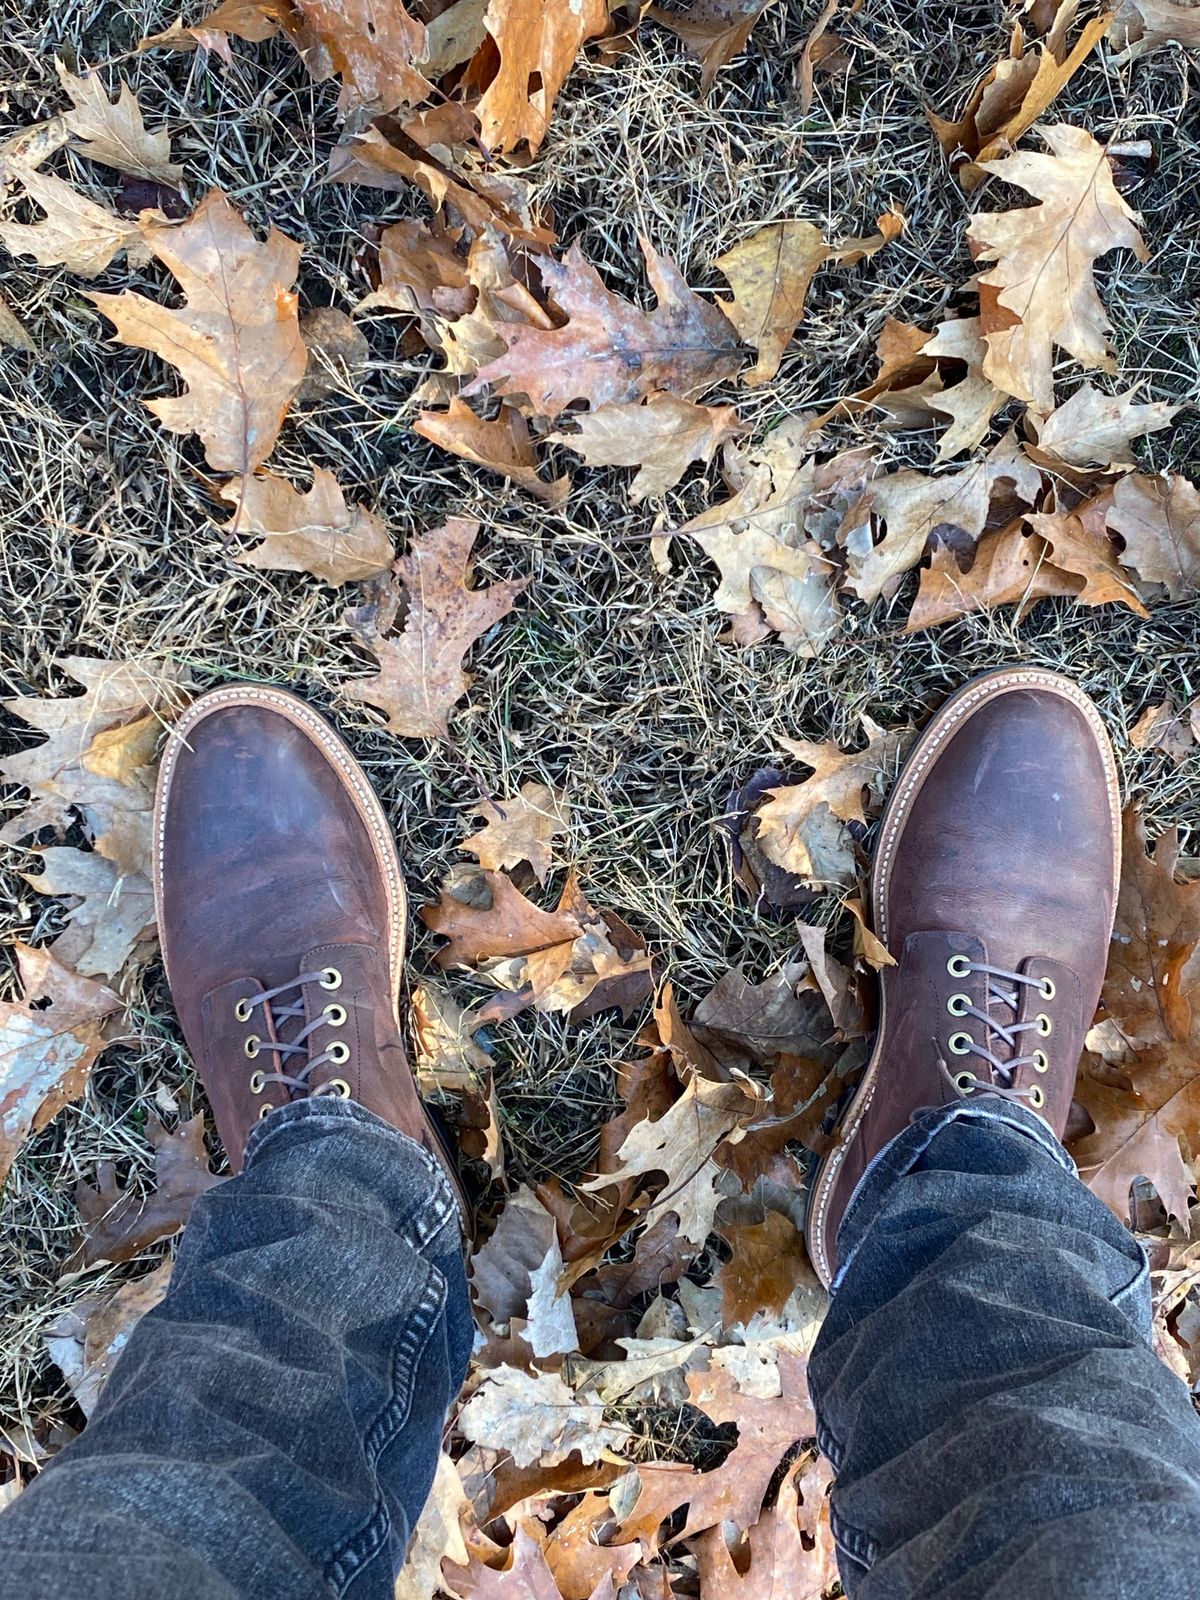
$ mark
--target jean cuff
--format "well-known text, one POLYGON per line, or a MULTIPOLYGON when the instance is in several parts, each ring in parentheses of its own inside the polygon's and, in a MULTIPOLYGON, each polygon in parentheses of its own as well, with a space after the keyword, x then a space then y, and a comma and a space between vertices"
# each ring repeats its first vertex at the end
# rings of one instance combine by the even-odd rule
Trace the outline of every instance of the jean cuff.
POLYGON ((859 1180, 849 1200, 837 1234, 839 1266, 830 1291, 835 1293, 888 1191, 897 1179, 910 1172, 942 1129, 954 1122, 975 1121, 1006 1128, 1034 1141, 1062 1168, 1076 1176, 1076 1165, 1046 1123, 1034 1113, 998 1095, 985 1095, 918 1112, 905 1128, 875 1154, 859 1180))

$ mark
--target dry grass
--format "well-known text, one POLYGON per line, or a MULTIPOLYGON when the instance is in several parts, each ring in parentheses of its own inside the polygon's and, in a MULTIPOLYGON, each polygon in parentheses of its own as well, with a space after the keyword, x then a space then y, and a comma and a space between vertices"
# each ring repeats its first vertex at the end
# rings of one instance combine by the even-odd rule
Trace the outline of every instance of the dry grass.
MULTIPOLYGON (((760 977, 789 952, 789 928, 756 919, 734 889, 716 828, 734 776, 780 758, 780 734, 852 740, 862 712, 888 724, 921 717, 969 674, 1001 661, 1036 661, 1074 674, 1100 702, 1153 824, 1193 819, 1198 766, 1130 755, 1122 733, 1151 699, 1200 693, 1200 650, 1193 607, 1161 607, 1148 622, 1045 603, 1018 629, 1007 616, 974 619, 912 639, 898 631, 906 598, 857 616, 819 664, 796 660, 772 644, 741 654, 720 643, 711 572, 695 553, 676 547, 673 575, 656 574, 646 544, 659 507, 629 508, 621 472, 580 472, 566 511, 553 513, 411 436, 411 389, 427 362, 401 355, 399 318, 366 320, 373 360, 356 388, 300 409, 287 424, 276 463, 301 479, 313 459, 388 518, 399 541, 455 510, 484 521, 479 579, 532 573, 527 601, 473 656, 477 680, 446 745, 401 744, 378 732, 373 713, 339 698, 337 681, 361 665, 339 620, 346 600, 308 579, 237 567, 216 527, 197 448, 162 431, 140 402, 173 384, 157 360, 115 345, 75 279, 5 259, 3 291, 39 342, 39 357, 9 355, 0 368, 1 676, 6 693, 61 690, 50 661, 60 653, 163 654, 191 666, 203 682, 252 677, 293 686, 330 711, 369 769, 404 843, 416 901, 445 874, 474 800, 540 777, 568 787, 575 807, 574 858, 595 901, 621 909, 662 953, 686 1002, 736 960, 760 977)), ((615 289, 645 295, 636 234, 677 258, 695 288, 720 288, 711 259, 761 220, 803 214, 837 234, 865 232, 891 200, 909 215, 906 237, 865 265, 818 279, 805 328, 772 386, 736 397, 756 429, 840 396, 871 372, 873 341, 888 314, 923 323, 964 302, 966 202, 936 156, 920 106, 954 107, 1007 38, 1002 4, 871 0, 840 28, 858 63, 851 77, 821 82, 809 117, 801 119, 792 78, 796 53, 820 6, 779 4, 759 24, 749 51, 701 104, 695 70, 670 36, 648 25, 630 54, 576 72, 532 176, 566 241, 578 240, 615 289)), ((84 66, 119 60, 152 122, 171 127, 193 202, 216 183, 253 219, 303 240, 302 304, 351 307, 363 292, 367 225, 421 210, 421 203, 317 182, 337 131, 332 88, 314 88, 286 46, 236 46, 232 72, 199 55, 126 55, 138 36, 173 20, 173 1, 0 0, 0 135, 60 109, 53 54, 84 66)), ((75 1226, 73 1183, 110 1158, 135 1182, 149 1181, 144 1116, 158 1094, 188 1112, 203 1102, 177 1035, 157 963, 127 980, 138 1037, 105 1058, 86 1097, 25 1148, 4 1195, 0 1297, 0 1420, 12 1429, 74 1416, 40 1341, 45 1324, 95 1280, 58 1281, 75 1226)), ((1199 338, 1195 217, 1200 189, 1196 64, 1171 50, 1127 67, 1097 57, 1056 109, 1099 135, 1153 140, 1159 166, 1135 194, 1156 257, 1148 270, 1123 259, 1105 274, 1124 375, 1143 378, 1147 398, 1195 399, 1199 338)), ((634 1027, 599 1018, 579 1029, 528 1017, 495 1032, 504 1121, 517 1177, 578 1173, 634 1027)), ((44 940, 61 913, 26 889, 10 851, 0 890, 0 936, 44 940)), ((1148 461, 1196 471, 1200 421, 1190 406, 1171 435, 1150 441, 1148 461)), ((670 523, 701 507, 716 476, 693 478, 664 508, 670 523)), ((884 441, 897 465, 931 460, 929 436, 899 432, 884 441)), ((110 271, 95 287, 164 293, 164 273, 110 271)), ((84 189, 102 180, 87 163, 63 156, 84 189)), ((3 748, 25 744, 21 728, 6 728, 3 748)), ((427 963, 428 940, 415 937, 414 962, 427 963)))

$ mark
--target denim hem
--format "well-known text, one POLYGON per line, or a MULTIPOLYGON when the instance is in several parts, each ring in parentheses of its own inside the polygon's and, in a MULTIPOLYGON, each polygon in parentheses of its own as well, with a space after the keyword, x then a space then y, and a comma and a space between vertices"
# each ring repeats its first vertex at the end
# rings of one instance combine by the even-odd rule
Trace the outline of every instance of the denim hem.
MULTIPOLYGON (((380 1457, 409 1421, 419 1362, 438 1322, 446 1297, 446 1280, 438 1269, 428 1264, 426 1280, 394 1351, 392 1365, 392 1394, 366 1433, 362 1449, 373 1475, 380 1457)), ((380 1488, 373 1507, 361 1526, 333 1549, 323 1575, 338 1595, 343 1594, 360 1572, 385 1547, 391 1530, 391 1515, 380 1488)))
POLYGON ((872 1157, 851 1195, 838 1230, 838 1238, 860 1236, 841 1259, 831 1287, 831 1294, 837 1291, 871 1223, 861 1221, 860 1212, 875 1209, 895 1180, 909 1173, 944 1126, 956 1121, 978 1121, 1000 1124, 1036 1142, 1066 1171, 1076 1176, 1076 1165, 1043 1119, 997 1095, 985 1095, 970 1103, 965 1100, 918 1112, 907 1126, 872 1157))
POLYGON ((861 1567, 868 1571, 878 1557, 880 1547, 879 1542, 864 1531, 840 1517, 835 1506, 831 1505, 830 1526, 837 1547, 861 1567))

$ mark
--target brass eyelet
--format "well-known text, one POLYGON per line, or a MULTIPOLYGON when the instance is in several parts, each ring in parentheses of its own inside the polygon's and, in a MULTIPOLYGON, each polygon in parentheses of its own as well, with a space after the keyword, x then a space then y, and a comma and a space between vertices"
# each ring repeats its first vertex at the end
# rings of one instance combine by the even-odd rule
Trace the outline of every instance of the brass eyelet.
POLYGON ((239 999, 235 1004, 234 1011, 235 1019, 240 1023, 246 1023, 251 1019, 252 1009, 249 1002, 244 999, 239 999))
POLYGON ((269 1103, 264 1103, 260 1108, 258 1115, 258 1120, 263 1120, 275 1109, 273 1105, 269 1103))
POLYGON ((967 1032, 956 1032, 951 1034, 947 1042, 950 1053, 961 1056, 967 1054, 975 1042, 967 1032))
POLYGON ((342 1099, 347 1099, 351 1098, 351 1088, 349 1084, 346 1080, 338 1078, 328 1080, 327 1087, 332 1091, 336 1092, 337 1096, 342 1099))
POLYGON ((349 1061, 350 1057, 350 1049, 343 1041, 336 1041, 328 1047, 327 1054, 329 1060, 336 1064, 341 1065, 349 1061))
POLYGON ((332 991, 337 990, 342 984, 342 975, 336 967, 327 967, 322 977, 318 982, 321 988, 332 991))
POLYGON ((951 995, 947 1002, 947 1011, 952 1015, 958 1017, 966 1015, 970 1004, 969 996, 957 993, 951 995))
POLYGON ((1042 1109, 1047 1101, 1045 1095, 1039 1084, 1035 1085, 1030 1088, 1029 1097, 1030 1104, 1036 1109, 1042 1109))
POLYGON ((964 1095, 974 1091, 975 1085, 974 1073, 969 1072, 961 1072, 955 1075, 954 1081, 956 1086, 964 1095))
POLYGON ((1052 1022, 1049 1016, 1043 1013, 1038 1015, 1035 1019, 1039 1036, 1046 1037, 1050 1036, 1053 1026, 1052 1022))
POLYGON ((970 968, 969 959, 963 955, 955 954, 950 957, 947 962, 947 971, 952 977, 960 978, 968 975, 970 968))
POLYGON ((249 1085, 251 1093, 257 1096, 262 1093, 265 1086, 265 1076, 261 1070, 257 1070, 250 1076, 249 1085))
POLYGON ((257 1035, 249 1035, 244 1042, 244 1052, 248 1059, 255 1059, 260 1052, 261 1041, 257 1035))
POLYGON ((1041 996, 1047 1000, 1054 1000, 1056 993, 1056 987, 1052 979, 1048 977, 1044 977, 1040 982, 1039 988, 1041 996))
POLYGON ((324 1007, 322 1015, 330 1027, 341 1027, 347 1022, 348 1013, 344 1007, 336 1003, 332 1003, 324 1007))
POLYGON ((1049 1070, 1049 1059, 1046 1053, 1040 1050, 1037 1050, 1032 1053, 1032 1063, 1035 1071, 1039 1073, 1044 1073, 1049 1070))

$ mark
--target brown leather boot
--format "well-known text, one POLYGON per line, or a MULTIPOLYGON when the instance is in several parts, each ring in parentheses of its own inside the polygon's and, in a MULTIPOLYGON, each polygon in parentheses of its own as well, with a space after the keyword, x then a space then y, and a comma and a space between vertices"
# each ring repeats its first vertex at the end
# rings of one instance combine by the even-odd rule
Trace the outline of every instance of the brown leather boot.
POLYGON ((1040 1115, 1060 1138, 1066 1124, 1083 1039, 1096 1011, 1112 932, 1120 857, 1120 796, 1111 746, 1094 705, 1070 680, 1040 669, 1012 668, 987 673, 958 691, 927 726, 902 771, 882 818, 872 873, 871 898, 876 932, 899 964, 883 971, 879 1032, 865 1075, 842 1120, 836 1146, 818 1168, 809 1201, 809 1254, 826 1285, 836 1273, 836 1232, 855 1187, 872 1158, 918 1111, 986 1091, 1011 1098, 1040 1115))
POLYGON ((165 965, 180 1023, 206 1089, 232 1167, 238 1171, 249 1132, 260 1118, 302 1096, 324 1095, 352 1098, 439 1155, 462 1198, 452 1160, 426 1114, 405 1056, 397 1007, 406 933, 406 895, 391 829, 362 769, 333 729, 301 700, 276 688, 243 685, 211 691, 195 701, 180 720, 164 753, 158 782, 154 842, 157 915, 165 965))

